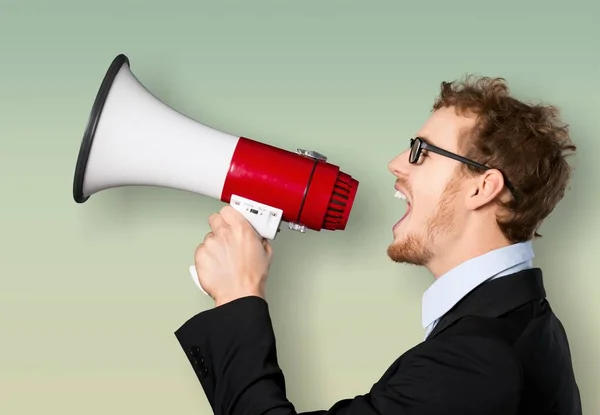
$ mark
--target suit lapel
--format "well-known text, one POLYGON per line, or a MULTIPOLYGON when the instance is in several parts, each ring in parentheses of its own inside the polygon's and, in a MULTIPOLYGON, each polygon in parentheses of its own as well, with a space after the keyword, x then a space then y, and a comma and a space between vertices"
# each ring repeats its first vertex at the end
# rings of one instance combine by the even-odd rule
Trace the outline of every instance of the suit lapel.
POLYGON ((441 318, 430 334, 427 339, 431 339, 460 319, 467 316, 476 316, 493 318, 501 315, 528 302, 545 298, 546 294, 543 284, 542 272, 539 268, 535 268, 522 271, 493 280, 484 283, 474 289, 441 318))

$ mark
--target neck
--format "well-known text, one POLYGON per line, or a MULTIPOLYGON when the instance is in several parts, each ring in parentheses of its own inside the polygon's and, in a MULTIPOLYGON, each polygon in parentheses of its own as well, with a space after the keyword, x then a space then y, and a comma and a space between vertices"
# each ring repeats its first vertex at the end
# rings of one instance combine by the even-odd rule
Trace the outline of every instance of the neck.
POLYGON ((450 235, 445 238, 442 244, 437 247, 435 256, 426 266, 436 279, 437 279, 452 269, 471 259, 511 244, 499 230, 481 227, 473 227, 467 230, 455 235, 450 235))

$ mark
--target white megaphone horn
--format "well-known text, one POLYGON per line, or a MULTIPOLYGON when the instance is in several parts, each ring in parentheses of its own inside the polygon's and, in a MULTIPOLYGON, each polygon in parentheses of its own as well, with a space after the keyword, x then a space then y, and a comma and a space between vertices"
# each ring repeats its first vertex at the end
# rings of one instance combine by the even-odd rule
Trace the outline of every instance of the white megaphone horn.
POLYGON ((95 99, 81 143, 74 175, 73 198, 78 203, 84 203, 93 194, 106 189, 127 186, 158 186, 193 192, 229 203, 246 217, 258 234, 267 239, 274 239, 283 221, 288 223, 289 229, 297 231, 345 230, 359 183, 319 153, 299 149, 293 152, 210 128, 180 113, 159 100, 140 83, 130 70, 130 60, 123 54, 119 54, 108 68, 95 99))

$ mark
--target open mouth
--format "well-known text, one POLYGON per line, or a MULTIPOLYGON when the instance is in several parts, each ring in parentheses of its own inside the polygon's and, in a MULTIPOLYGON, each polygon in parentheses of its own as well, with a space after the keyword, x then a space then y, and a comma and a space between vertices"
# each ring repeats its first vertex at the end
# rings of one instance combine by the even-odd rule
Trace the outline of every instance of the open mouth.
POLYGON ((408 199, 406 195, 402 192, 398 190, 397 189, 393 197, 400 199, 405 200, 407 204, 407 209, 405 213, 402 217, 393 227, 393 229, 397 228, 410 214, 411 210, 411 203, 408 199))

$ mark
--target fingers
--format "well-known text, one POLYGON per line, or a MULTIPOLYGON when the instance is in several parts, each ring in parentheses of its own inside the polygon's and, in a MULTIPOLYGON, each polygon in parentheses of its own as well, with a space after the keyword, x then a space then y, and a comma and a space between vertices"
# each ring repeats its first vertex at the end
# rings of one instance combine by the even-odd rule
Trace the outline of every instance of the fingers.
POLYGON ((207 242, 210 243, 211 241, 215 236, 213 232, 208 232, 204 237, 202 242, 197 246, 194 252, 194 256, 197 261, 202 255, 204 255, 207 247, 207 242))
POLYGON ((246 235, 253 235, 262 240, 262 237, 242 213, 237 210, 230 205, 227 205, 222 208, 218 214, 214 214, 209 217, 209 223, 211 228, 216 235, 224 237, 227 235, 223 231, 234 230, 236 234, 241 231, 241 234, 246 235))
POLYGON ((220 215, 227 224, 232 226, 251 227, 248 221, 242 213, 238 211, 230 205, 225 205, 220 211, 220 215))
POLYGON ((215 213, 211 215, 210 216, 208 220, 209 224, 213 234, 218 234, 221 229, 225 226, 227 226, 227 225, 222 216, 218 214, 215 213))
POLYGON ((273 256, 273 250, 272 245, 271 245, 269 240, 265 238, 262 238, 262 244, 268 256, 271 257, 273 256))

